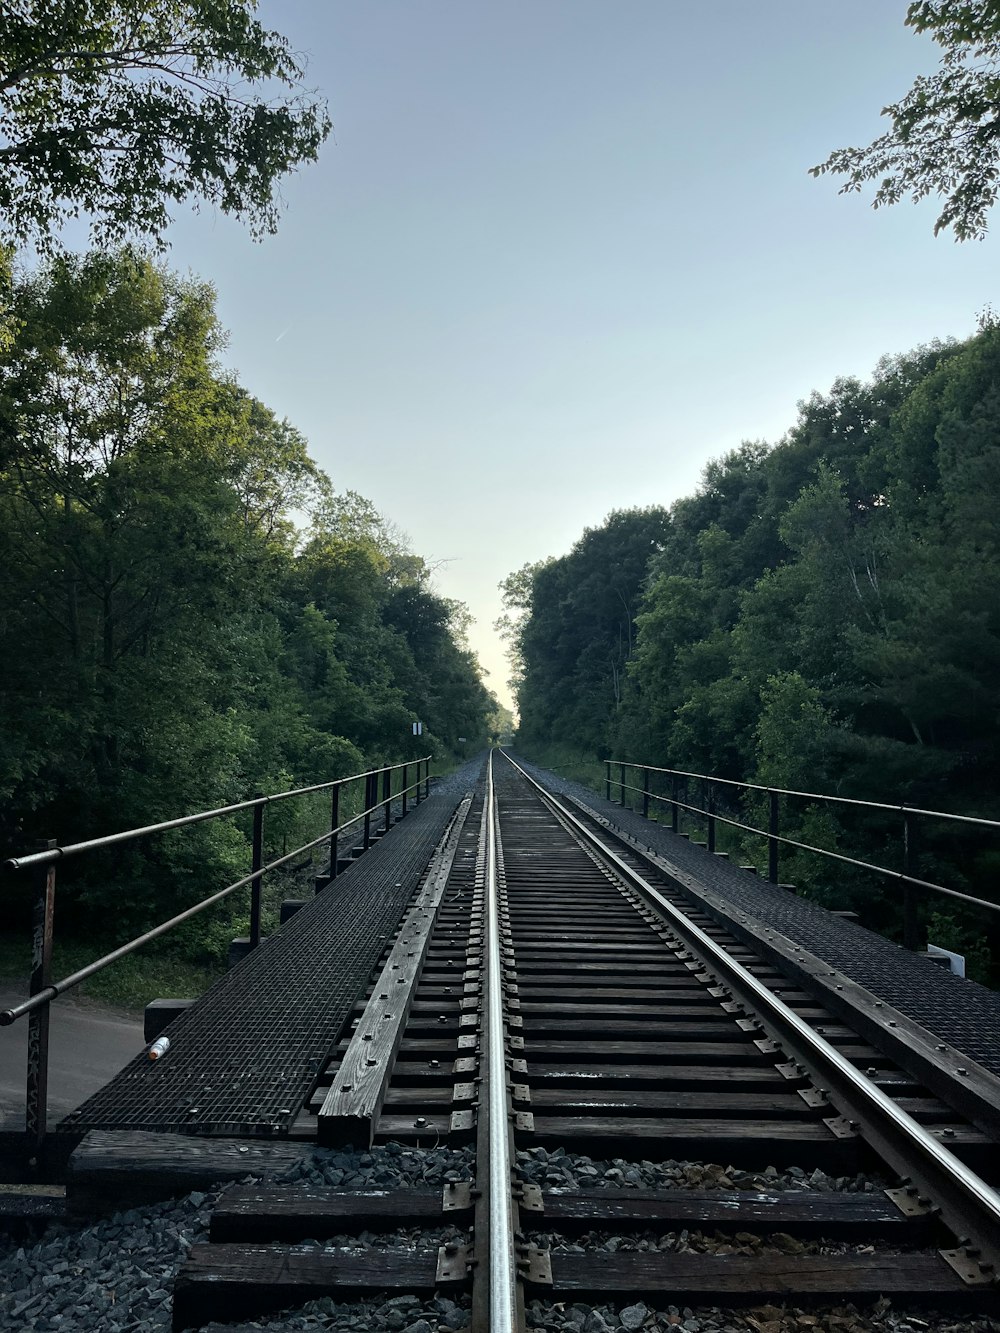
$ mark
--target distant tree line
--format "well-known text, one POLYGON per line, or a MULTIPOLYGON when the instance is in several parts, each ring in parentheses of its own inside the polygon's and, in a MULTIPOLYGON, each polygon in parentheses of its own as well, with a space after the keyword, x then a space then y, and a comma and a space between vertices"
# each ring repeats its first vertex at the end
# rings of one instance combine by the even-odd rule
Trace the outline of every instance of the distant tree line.
MULTIPOLYGON (((361 495, 337 492, 308 455, 305 439, 219 367, 222 338, 210 286, 176 276, 136 251, 56 257, 35 271, 19 271, 7 257, 0 268, 0 825, 0 852, 6 856, 44 836, 70 841, 358 771, 376 762, 432 751, 444 758, 459 745, 485 744, 496 705, 463 638, 468 613, 432 590, 428 566, 361 495), (409 733, 416 717, 425 725, 419 744, 409 733)), ((211 823, 82 876, 77 894, 89 919, 148 920, 219 885, 219 874, 246 871, 246 829, 211 823)), ((293 835, 291 805, 276 808, 271 827, 293 835)))
MULTIPOLYGON (((707 467, 698 492, 665 509, 620 511, 583 535, 568 555, 523 568, 505 580, 506 627, 514 652, 521 744, 530 750, 569 741, 588 752, 793 788, 1000 818, 1000 328, 987 316, 978 335, 963 343, 938 343, 881 362, 869 383, 844 378, 800 405, 797 424, 779 444, 746 443, 707 467)), ((799 801, 787 814, 791 836, 899 866, 899 817, 854 819, 799 801)), ((920 845, 920 873, 995 900, 1000 840, 937 826, 920 845)), ((783 877, 840 906, 862 903, 892 927, 896 919, 869 876, 798 853, 785 859, 783 877)), ((927 910, 936 939, 981 934, 982 919, 927 910)))

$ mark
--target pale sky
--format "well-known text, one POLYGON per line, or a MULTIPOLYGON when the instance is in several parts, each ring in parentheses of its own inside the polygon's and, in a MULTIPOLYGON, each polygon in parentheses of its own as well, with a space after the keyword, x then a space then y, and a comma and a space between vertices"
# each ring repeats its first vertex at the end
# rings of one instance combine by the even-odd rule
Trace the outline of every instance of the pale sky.
POLYGON ((795 421, 797 401, 842 375, 869 376, 879 356, 974 330, 976 313, 997 297, 995 238, 962 246, 933 234, 934 202, 873 212, 866 197, 838 197, 836 182, 807 175, 834 147, 867 143, 881 128, 879 109, 937 63, 935 45, 903 28, 906 0, 406 0, 262 0, 259 15, 309 57, 309 81, 327 94, 336 128, 319 161, 284 184, 287 213, 277 236, 255 245, 239 225, 207 211, 174 224, 168 263, 214 282, 230 340, 227 358, 247 389, 306 433, 312 454, 340 490, 358 489, 411 537, 415 551, 439 565, 436 589, 467 603, 476 620, 471 639, 494 691, 508 703, 507 666, 491 624, 501 610, 497 582, 526 562, 561 554, 613 508, 671 502, 695 489, 704 463, 748 439, 778 440, 795 421))

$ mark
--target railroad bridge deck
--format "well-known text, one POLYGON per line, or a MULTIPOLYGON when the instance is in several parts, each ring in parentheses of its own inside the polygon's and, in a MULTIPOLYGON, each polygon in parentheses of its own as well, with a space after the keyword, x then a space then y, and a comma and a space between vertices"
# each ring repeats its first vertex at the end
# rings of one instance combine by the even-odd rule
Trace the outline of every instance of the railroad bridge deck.
MULTIPOLYGON (((75 1134, 94 1129, 169 1131, 189 1134, 287 1136, 324 1063, 344 1033, 374 968, 411 900, 434 850, 465 793, 475 784, 476 770, 469 765, 384 838, 170 1025, 170 1059, 152 1063, 141 1054, 59 1126, 75 1134)), ((1000 1076, 1000 996, 952 974, 857 925, 757 878, 672 832, 575 784, 535 770, 552 790, 574 798, 605 822, 652 849, 713 917, 780 954, 780 940, 836 971, 839 982, 827 984, 827 1000, 867 1014, 868 1024, 936 1033, 936 1056, 942 1065, 973 1066, 973 1074, 1000 1076)), ((823 984, 814 967, 810 983, 823 984)), ((787 950, 782 963, 796 967, 787 950)))

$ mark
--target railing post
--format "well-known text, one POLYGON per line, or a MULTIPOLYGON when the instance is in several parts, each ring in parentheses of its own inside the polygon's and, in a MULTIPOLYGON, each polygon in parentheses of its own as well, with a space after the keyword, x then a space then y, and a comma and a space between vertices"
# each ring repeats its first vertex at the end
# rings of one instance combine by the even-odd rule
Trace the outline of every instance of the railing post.
POLYGON ((625 764, 621 762, 619 766, 620 800, 620 804, 624 809, 626 804, 625 789, 625 764))
POLYGON ((678 798, 678 779, 675 772, 671 776, 671 799, 672 803, 671 816, 671 829, 674 834, 678 834, 679 830, 679 810, 677 802, 678 798))
POLYGON ((387 833, 390 828, 391 794, 391 771, 389 766, 385 766, 382 771, 382 797, 384 805, 384 813, 383 832, 387 833))
POLYGON ((779 884, 779 845, 777 839, 779 827, 779 798, 777 792, 769 789, 768 793, 769 801, 768 832, 768 880, 773 884, 779 884))
POLYGON ((425 798, 429 797, 429 787, 431 763, 430 755, 425 760, 426 765, 425 776, 425 787, 424 794, 425 798))
POLYGON ((707 814, 707 852, 714 854, 716 847, 715 795, 713 783, 708 779, 706 796, 707 814))
POLYGON ((421 771, 422 761, 418 759, 416 766, 415 799, 415 803, 419 804, 421 800, 421 771))
POLYGON ((339 811, 340 807, 340 783, 336 782, 332 788, 331 805, 331 827, 329 877, 331 881, 337 877, 338 871, 339 849, 339 835, 337 831, 339 827, 340 819, 339 811))
POLYGON ((372 774, 368 772, 365 776, 364 809, 363 840, 363 850, 368 851, 371 841, 371 813, 373 804, 372 785, 372 774))
POLYGON ((401 812, 403 818, 407 815, 408 796, 407 788, 408 784, 408 764, 404 763, 402 766, 402 782, 401 805, 401 812))
MULTIPOLYGON (((917 893, 916 886, 904 882, 903 911, 903 937, 904 947, 912 951, 917 951, 920 947, 920 933, 917 906, 917 893)), ((915 840, 916 830, 908 813, 903 814, 903 874, 912 877, 915 863, 915 840)))
MULTIPOLYGON (((260 944, 261 925, 262 877, 259 873, 263 864, 263 850, 264 806, 263 802, 254 807, 252 839, 252 856, 251 873, 255 875, 251 882, 251 903, 249 948, 254 949, 260 944)), ((261 798, 263 794, 258 792, 255 799, 261 798)))
POLYGON ((611 761, 606 761, 606 799, 610 804, 611 798, 611 761))
MULTIPOLYGON (((27 1046, 26 1097, 25 1126, 30 1151, 37 1152, 42 1148, 47 1131, 49 1025, 50 1003, 47 1002, 29 1014, 27 1046)), ((38 868, 35 874, 36 893, 33 909, 32 967, 29 985, 29 996, 35 996, 50 985, 56 881, 55 861, 38 868)), ((38 844, 38 850, 50 850, 57 845, 55 840, 47 840, 38 844)))
POLYGON ((643 818, 648 820, 649 816, 650 788, 650 778, 649 767, 643 768, 643 793, 642 810, 643 818))

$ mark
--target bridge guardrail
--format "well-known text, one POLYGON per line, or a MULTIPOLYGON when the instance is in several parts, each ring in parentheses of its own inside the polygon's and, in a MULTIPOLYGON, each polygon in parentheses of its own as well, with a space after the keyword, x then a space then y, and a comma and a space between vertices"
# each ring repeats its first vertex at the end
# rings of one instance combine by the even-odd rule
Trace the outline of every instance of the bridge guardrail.
POLYGON ((25 1134, 30 1146, 40 1147, 45 1138, 47 1117, 49 1009, 53 999, 244 887, 250 886, 250 949, 260 944, 263 876, 329 841, 328 884, 337 878, 340 835, 363 821, 363 849, 368 850, 372 836, 372 819, 383 810, 384 832, 389 829, 391 801, 400 798, 404 816, 412 793, 416 804, 429 793, 431 755, 402 763, 383 766, 330 781, 268 795, 261 794, 244 801, 158 823, 61 846, 51 839, 36 851, 4 861, 6 871, 33 870, 37 882, 33 910, 32 964, 28 1000, 0 1012, 0 1026, 9 1026, 27 1015, 29 1020, 26 1089, 25 1134), (51 980, 57 866, 60 860, 215 819, 228 817, 246 811, 253 811, 250 873, 60 980, 51 980), (271 804, 324 791, 331 792, 330 828, 316 838, 264 864, 264 811, 271 804), (365 780, 362 811, 340 824, 341 792, 346 785, 365 780), (398 789, 393 793, 393 774, 401 774, 398 789), (416 781, 409 782, 410 770, 416 770, 416 781))
POLYGON ((619 760, 601 760, 605 767, 605 795, 611 802, 613 785, 619 790, 619 802, 624 808, 628 791, 640 796, 643 816, 648 819, 651 800, 671 807, 671 831, 678 833, 681 810, 706 820, 708 852, 715 853, 717 822, 765 838, 768 846, 768 880, 774 884, 779 884, 779 849, 783 845, 812 853, 875 873, 903 884, 903 941, 906 948, 916 951, 920 947, 917 891, 930 891, 972 907, 1000 914, 1000 903, 981 898, 920 878, 912 873, 915 865, 915 818, 931 818, 1000 831, 1000 821, 909 806, 780 788, 710 775, 619 760), (902 870, 893 869, 780 834, 781 797, 901 814, 902 870), (767 795, 768 827, 763 829, 720 813, 717 807, 717 787, 733 788, 767 795), (670 796, 654 792, 650 786, 651 773, 670 777, 670 796), (692 779, 701 784, 702 805, 690 804, 688 786, 692 779), (626 769, 642 772, 642 787, 626 782, 626 769), (612 765, 618 766, 618 779, 612 779, 612 765))

